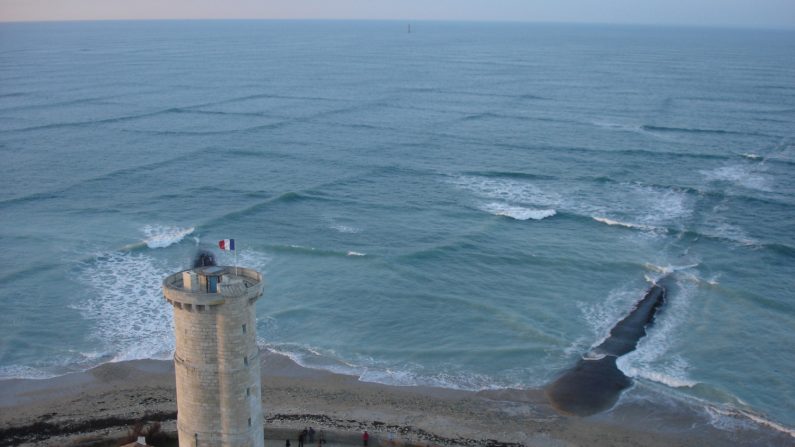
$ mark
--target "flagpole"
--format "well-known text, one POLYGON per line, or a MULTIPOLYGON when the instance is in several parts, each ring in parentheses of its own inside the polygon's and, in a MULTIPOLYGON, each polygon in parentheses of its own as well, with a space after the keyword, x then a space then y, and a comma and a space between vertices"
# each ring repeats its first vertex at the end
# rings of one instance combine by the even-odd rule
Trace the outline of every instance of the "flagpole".
POLYGON ((237 256, 237 251, 235 246, 234 239, 226 239, 219 241, 218 245, 221 250, 226 251, 233 251, 234 255, 235 277, 239 275, 238 269, 237 256), (228 245, 227 243, 228 240, 228 245))

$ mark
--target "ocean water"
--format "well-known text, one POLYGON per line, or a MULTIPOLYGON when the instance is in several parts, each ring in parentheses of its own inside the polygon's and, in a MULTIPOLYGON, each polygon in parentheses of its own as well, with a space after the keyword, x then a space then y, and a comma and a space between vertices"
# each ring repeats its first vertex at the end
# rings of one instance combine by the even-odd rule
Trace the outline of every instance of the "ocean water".
MULTIPOLYGON (((673 271, 677 285, 649 334, 619 365, 642 388, 704 406, 719 426, 732 427, 723 416, 741 413, 791 431, 795 417, 795 32, 717 29, 421 22, 408 34, 399 22, 165 22, 0 24, 0 249, 0 377, 49 377, 125 359, 169 358, 173 347, 171 311, 160 295, 163 276, 187 267, 195 250, 235 237, 239 264, 261 269, 267 277, 266 296, 257 303, 260 343, 310 366, 354 374, 366 381, 476 389, 543 386, 599 341, 644 293, 649 281, 673 271)), ((217 253, 223 263, 235 262, 229 254, 217 253)))

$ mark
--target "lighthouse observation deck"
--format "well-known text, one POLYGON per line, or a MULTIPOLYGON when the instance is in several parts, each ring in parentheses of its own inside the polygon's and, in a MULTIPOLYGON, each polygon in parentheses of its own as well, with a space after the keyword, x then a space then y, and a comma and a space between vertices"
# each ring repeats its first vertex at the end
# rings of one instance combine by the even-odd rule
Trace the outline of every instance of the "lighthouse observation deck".
POLYGON ((255 301, 262 293, 263 287, 262 276, 258 271, 248 268, 228 266, 209 266, 187 270, 173 274, 165 278, 163 282, 164 293, 167 300, 176 307, 181 308, 185 306, 213 306, 222 304, 230 299, 237 299, 245 297, 255 301))

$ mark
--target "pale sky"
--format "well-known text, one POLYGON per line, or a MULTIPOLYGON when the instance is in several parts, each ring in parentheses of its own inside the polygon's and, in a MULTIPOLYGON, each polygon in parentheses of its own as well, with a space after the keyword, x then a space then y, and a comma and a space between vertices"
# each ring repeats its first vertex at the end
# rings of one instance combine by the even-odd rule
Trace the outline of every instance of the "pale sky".
POLYGON ((514 21, 535 22, 575 22, 760 27, 795 28, 795 0, 0 0, 0 21, 88 20, 125 19, 367 19, 414 20, 514 21))

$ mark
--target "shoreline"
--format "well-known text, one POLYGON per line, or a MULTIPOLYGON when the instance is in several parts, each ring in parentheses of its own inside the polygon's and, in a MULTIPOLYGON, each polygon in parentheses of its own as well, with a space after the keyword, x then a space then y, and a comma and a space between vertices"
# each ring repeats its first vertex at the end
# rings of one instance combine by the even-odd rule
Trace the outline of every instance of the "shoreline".
MULTIPOLYGON (((638 385, 627 391, 615 408, 587 418, 561 416, 551 407, 542 389, 469 391, 429 387, 386 385, 359 381, 357 377, 303 367, 286 356, 263 350, 261 360, 266 435, 294 431, 309 425, 355 442, 355 434, 367 429, 377 440, 391 430, 400 443, 416 445, 455 445, 478 446, 511 445, 542 446, 648 446, 791 445, 794 436, 751 421, 738 419, 728 430, 716 428, 711 420, 713 416, 677 399, 659 399, 650 390, 638 385)), ((165 431, 173 431, 176 410, 173 363, 161 360, 136 360, 101 365, 90 370, 49 379, 9 379, 0 381, 0 445, 54 445, 122 435, 137 420, 161 421, 165 431)))

